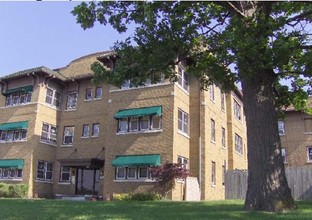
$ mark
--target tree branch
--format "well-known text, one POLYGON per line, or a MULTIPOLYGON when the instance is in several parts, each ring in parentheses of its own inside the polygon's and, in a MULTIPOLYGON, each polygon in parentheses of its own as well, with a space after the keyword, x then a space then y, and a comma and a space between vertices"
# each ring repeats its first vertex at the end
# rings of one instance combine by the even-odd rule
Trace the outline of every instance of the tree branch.
POLYGON ((294 21, 298 21, 302 19, 304 19, 304 17, 312 14, 312 10, 308 10, 310 11, 306 11, 294 17, 287 19, 285 23, 288 24, 294 21))

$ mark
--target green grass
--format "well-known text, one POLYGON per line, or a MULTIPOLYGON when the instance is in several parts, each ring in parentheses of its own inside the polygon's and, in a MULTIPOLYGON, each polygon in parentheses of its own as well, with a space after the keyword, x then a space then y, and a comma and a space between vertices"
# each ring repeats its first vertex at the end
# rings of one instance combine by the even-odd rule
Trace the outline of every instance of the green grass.
POLYGON ((174 202, 168 201, 146 202, 83 202, 55 200, 33 200, 11 199, 0 199, 0 219, 11 220, 45 220, 49 219, 72 220, 90 220, 113 219, 123 219, 128 220, 133 219, 155 219, 159 220, 166 219, 189 219, 193 220, 204 219, 255 219, 281 219, 285 220, 304 219, 312 219, 312 202, 297 202, 298 209, 285 213, 248 212, 242 211, 243 201, 228 201, 206 202, 174 202))

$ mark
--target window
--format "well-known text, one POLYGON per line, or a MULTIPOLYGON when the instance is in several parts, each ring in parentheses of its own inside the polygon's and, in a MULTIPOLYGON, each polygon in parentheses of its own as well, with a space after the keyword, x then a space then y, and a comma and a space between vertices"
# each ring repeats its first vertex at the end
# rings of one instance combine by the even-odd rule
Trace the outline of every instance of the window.
POLYGON ((184 167, 182 168, 188 169, 188 163, 189 165, 188 159, 184 157, 178 156, 178 160, 177 160, 179 165, 180 164, 184 167))
POLYGON ((74 132, 74 127, 72 126, 67 126, 69 127, 64 127, 63 143, 63 144, 68 145, 69 145, 73 144, 74 132))
POLYGON ((222 165, 222 184, 224 187, 225 183, 225 177, 226 169, 225 165, 222 165))
POLYGON ((32 94, 31 92, 19 91, 17 92, 11 93, 6 96, 6 106, 11 106, 20 105, 24 104, 29 103, 31 102, 31 98, 32 94))
POLYGON ((305 132, 307 133, 311 133, 312 131, 312 118, 305 118, 304 121, 305 132))
POLYGON ((83 126, 82 137, 89 137, 89 124, 84 124, 83 126))
POLYGON ((211 120, 211 141, 214 142, 215 142, 216 135, 215 134, 215 122, 212 118, 211 120))
POLYGON ((118 132, 123 133, 128 132, 128 118, 121 118, 123 119, 119 119, 118 122, 118 132))
POLYGON ((150 178, 150 173, 148 167, 144 166, 146 167, 139 167, 139 174, 138 178, 141 179, 145 179, 150 178))
POLYGON ((101 99, 102 98, 103 90, 102 92, 102 87, 96 87, 95 92, 95 99, 101 99))
POLYGON ((100 124, 98 123, 96 123, 92 125, 92 136, 94 137, 98 137, 100 132, 100 124))
POLYGON ((86 91, 85 96, 85 100, 92 100, 92 88, 87 88, 86 91))
POLYGON ((53 163, 48 162, 44 161, 38 161, 37 168, 37 174, 36 178, 39 180, 48 181, 52 181, 53 179, 53 163))
POLYGON ((236 152, 242 155, 243 154, 242 139, 239 135, 235 134, 235 148, 236 152))
POLYGON ((234 99, 234 115, 235 115, 237 119, 241 120, 241 107, 239 103, 234 99))
POLYGON ((128 167, 127 174, 127 179, 136 179, 137 167, 128 167))
POLYGON ((225 108, 225 93, 221 92, 221 110, 223 110, 224 112, 225 108))
POLYGON ((73 92, 69 92, 67 98, 67 103, 66 107, 68 107, 65 109, 69 110, 76 109, 77 105, 77 92, 75 91, 73 92))
POLYGON ((312 146, 308 146, 310 147, 307 147, 307 160, 308 162, 312 162, 312 146))
POLYGON ((210 100, 215 101, 215 87, 213 83, 211 86, 210 84, 209 90, 210 96, 210 100))
POLYGON ((56 90, 51 88, 47 88, 46 92, 46 96, 45 101, 46 103, 57 108, 60 108, 61 102, 61 94, 60 92, 56 90))
POLYGON ((70 182, 71 173, 70 172, 70 167, 65 166, 61 166, 60 169, 61 169, 60 172, 60 182, 70 182))
POLYGON ((284 164, 285 163, 287 163, 287 153, 285 148, 281 148, 281 152, 284 164))
POLYGON ((56 144, 57 140, 57 131, 56 126, 45 123, 43 123, 42 128, 40 140, 47 143, 51 143, 56 144))
POLYGON ((189 118, 188 113, 185 112, 180 109, 178 109, 178 129, 182 132, 186 134, 188 134, 188 120, 189 122, 188 116, 189 118))
POLYGON ((161 121, 161 116, 153 115, 151 116, 134 117, 124 118, 118 119, 118 133, 135 132, 145 131, 154 130, 159 130, 162 128, 161 121))
POLYGON ((0 168, 0 179, 22 179, 23 175, 23 171, 22 169, 12 168, 0 168))
POLYGON ((0 130, 0 142, 11 142, 26 141, 27 137, 27 130, 25 129, 17 129, 15 130, 7 130, 9 131, 4 130, 0 130))
POLYGON ((185 71, 180 65, 178 68, 178 76, 177 74, 178 79, 178 83, 184 90, 188 91, 189 89, 189 77, 188 75, 185 71))
POLYGON ((224 147, 225 149, 226 145, 226 137, 225 128, 222 127, 222 147, 224 147))
POLYGON ((130 80, 127 80, 121 85, 121 89, 127 89, 132 87, 131 84, 130 80))
POLYGON ((116 170, 116 179, 125 179, 126 175, 126 167, 117 167, 116 170))
POLYGON ((212 165, 211 176, 211 183, 214 187, 216 184, 216 163, 212 161, 212 165))
POLYGON ((285 126, 284 121, 278 121, 278 127, 279 135, 284 135, 285 133, 285 126))
POLYGON ((131 117, 129 123, 129 131, 131 132, 140 130, 139 129, 139 125, 138 121, 139 123, 139 118, 137 117, 131 117))

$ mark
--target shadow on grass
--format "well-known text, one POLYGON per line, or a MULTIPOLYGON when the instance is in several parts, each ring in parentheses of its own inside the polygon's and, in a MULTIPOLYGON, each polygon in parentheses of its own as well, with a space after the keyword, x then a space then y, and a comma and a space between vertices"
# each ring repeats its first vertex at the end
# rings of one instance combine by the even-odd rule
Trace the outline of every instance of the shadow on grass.
POLYGON ((5 199, 0 199, 0 205, 1 219, 12 220, 42 220, 46 219, 75 220, 88 220, 111 219, 147 219, 145 220, 155 219, 159 220, 166 219, 215 219, 223 220, 228 219, 287 219, 291 220, 296 219, 311 219, 312 213, 312 203, 299 202, 299 209, 286 213, 245 212, 243 210, 243 201, 230 201, 208 202, 173 202, 169 201, 149 202, 76 202, 56 200, 27 200, 5 199))

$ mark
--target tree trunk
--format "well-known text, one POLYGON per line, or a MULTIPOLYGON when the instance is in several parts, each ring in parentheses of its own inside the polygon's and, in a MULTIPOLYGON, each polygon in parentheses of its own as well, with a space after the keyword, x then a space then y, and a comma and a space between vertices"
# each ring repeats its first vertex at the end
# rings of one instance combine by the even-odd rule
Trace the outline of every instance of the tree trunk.
POLYGON ((281 154, 281 147, 277 124, 277 113, 275 109, 275 96, 273 91, 274 75, 269 73, 269 71, 264 71, 259 73, 253 78, 244 79, 242 83, 244 102, 244 107, 246 116, 248 144, 248 186, 244 209, 247 210, 259 210, 273 212, 278 211, 282 211, 295 208, 294 200, 293 200, 290 189, 288 185, 285 173, 283 160, 281 154))

